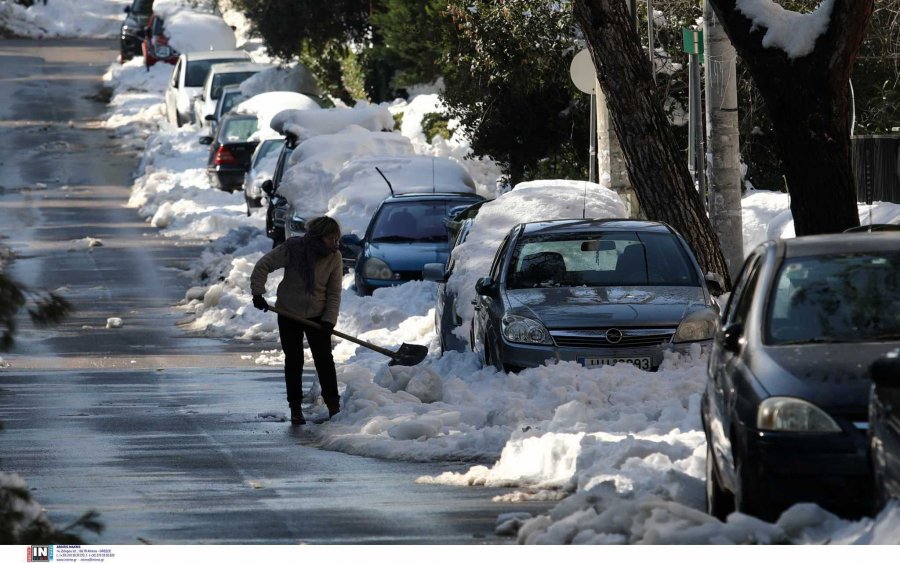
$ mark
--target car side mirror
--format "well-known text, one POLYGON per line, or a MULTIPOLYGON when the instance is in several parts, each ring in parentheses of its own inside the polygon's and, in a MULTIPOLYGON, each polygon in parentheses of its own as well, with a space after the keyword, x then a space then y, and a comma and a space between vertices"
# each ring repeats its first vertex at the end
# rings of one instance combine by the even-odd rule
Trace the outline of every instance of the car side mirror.
POLYGON ((869 369, 869 374, 873 382, 881 386, 896 388, 900 388, 900 348, 896 348, 873 362, 869 369))
POLYGON ((422 272, 424 280, 442 283, 447 281, 445 273, 445 265, 441 263, 428 263, 424 265, 422 272))
POLYGON ((271 179, 267 179, 260 186, 263 192, 270 196, 274 193, 274 185, 271 179))
POLYGON ((493 297, 498 295, 497 287, 494 281, 491 277, 483 277, 478 279, 475 286, 475 290, 478 295, 488 296, 493 297))
POLYGON ((211 122, 217 121, 214 115, 213 114, 209 114, 204 117, 204 120, 211 122))
POLYGON ((355 261, 359 256, 362 250, 362 242, 356 234, 348 234, 342 236, 339 241, 339 246, 342 256, 349 261, 355 261))
POLYGON ((211 145, 213 142, 213 138, 210 136, 204 136, 199 138, 199 143, 202 145, 211 145))
POLYGON ((737 323, 725 327, 722 332, 722 340, 721 338, 722 347, 726 350, 733 353, 737 353, 741 347, 744 328, 743 323, 737 323))
POLYGON ((131 7, 129 6, 125 6, 124 8, 124 12, 126 13, 130 13, 131 11, 131 7))
POLYGON ((705 277, 706 285, 710 293, 714 296, 721 296, 725 291, 725 281, 723 276, 715 272, 706 272, 705 277))

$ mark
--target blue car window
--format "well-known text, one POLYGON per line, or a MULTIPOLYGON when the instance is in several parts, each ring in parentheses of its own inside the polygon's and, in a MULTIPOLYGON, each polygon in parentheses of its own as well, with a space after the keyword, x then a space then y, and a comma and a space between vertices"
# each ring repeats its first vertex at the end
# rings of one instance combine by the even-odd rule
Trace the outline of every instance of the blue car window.
POLYGON ((774 345, 804 343, 869 341, 883 339, 896 339, 900 334, 900 252, 882 252, 793 258, 785 261, 778 273, 766 313, 766 342, 774 345))
POLYGON ((372 242, 449 242, 448 230, 446 221, 451 210, 459 205, 458 201, 426 201, 395 202, 384 205, 374 219, 371 237, 372 242))

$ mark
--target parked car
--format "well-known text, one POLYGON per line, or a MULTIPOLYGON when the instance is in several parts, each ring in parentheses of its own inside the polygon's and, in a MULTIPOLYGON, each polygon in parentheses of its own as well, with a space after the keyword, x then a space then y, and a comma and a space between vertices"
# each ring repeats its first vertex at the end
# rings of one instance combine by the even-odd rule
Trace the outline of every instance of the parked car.
POLYGON ((512 228, 498 249, 488 277, 477 280, 475 311, 470 340, 482 363, 506 372, 543 365, 549 361, 574 361, 591 368, 625 362, 645 370, 657 370, 667 350, 686 352, 694 343, 709 344, 714 333, 717 315, 714 298, 696 259, 684 239, 668 225, 656 222, 620 219, 584 219, 524 223, 512 228))
POLYGON ((869 438, 874 476, 875 498, 875 508, 879 510, 891 499, 900 499, 900 348, 896 348, 874 362, 869 370, 872 381, 869 409, 869 438))
POLYGON ((142 53, 145 66, 148 68, 158 62, 162 61, 167 63, 174 64, 177 60, 178 54, 169 44, 169 37, 165 34, 164 19, 154 12, 149 18, 142 37, 142 53))
POLYGON ((228 85, 239 84, 262 70, 274 67, 274 65, 263 63, 241 62, 233 62, 231 63, 216 63, 211 66, 205 78, 202 93, 194 99, 193 105, 195 121, 202 127, 208 126, 205 116, 210 115, 214 112, 216 103, 221 94, 223 88, 228 85))
POLYGON ((225 116, 217 128, 214 137, 206 136, 200 138, 200 144, 209 145, 209 150, 207 166, 207 175, 211 186, 229 192, 242 189, 244 181, 244 176, 250 166, 251 157, 259 141, 249 139, 258 129, 258 118, 254 115, 231 113, 225 116))
POLYGON ((814 502, 839 515, 856 516, 870 513, 873 495, 867 435, 870 382, 866 372, 872 361, 900 344, 900 238, 891 233, 852 233, 767 241, 748 256, 721 319, 710 355, 707 386, 700 406, 708 447, 706 470, 708 512, 723 519, 732 509, 769 520, 796 502, 814 502))
POLYGON ((246 99, 242 93, 239 85, 230 85, 223 88, 212 114, 203 117, 209 126, 210 134, 214 135, 218 124, 222 117, 228 113, 233 109, 242 101, 246 99))
POLYGON ((266 217, 266 234, 273 242, 273 248, 285 241, 285 225, 288 213, 289 203, 285 197, 278 192, 286 168, 292 154, 299 143, 299 139, 289 132, 285 132, 285 138, 281 146, 271 180, 262 181, 261 188, 268 198, 268 203, 266 217))
POLYGON ((192 105, 194 98, 202 93, 205 77, 212 65, 218 63, 250 61, 250 56, 247 52, 239 50, 229 50, 227 51, 204 51, 183 53, 179 56, 165 94, 166 109, 168 121, 177 127, 194 121, 192 105))
POLYGON ((449 252, 449 238, 445 222, 453 211, 485 199, 472 193, 438 193, 399 194, 385 198, 376 210, 361 240, 356 234, 343 235, 342 242, 346 248, 358 251, 354 259, 355 289, 359 295, 369 295, 377 288, 395 286, 411 280, 421 280, 424 264, 432 262, 446 262, 449 252))
POLYGON ((124 9, 126 16, 120 28, 120 62, 124 63, 136 56, 143 56, 142 48, 144 31, 152 12, 153 0, 134 0, 124 9))
POLYGON ((263 182, 271 179, 278 161, 278 156, 284 144, 284 137, 277 137, 262 140, 256 148, 251 158, 251 164, 244 181, 244 195, 247 208, 247 216, 251 214, 252 209, 262 207, 265 194, 262 187, 263 182))
POLYGON ((448 249, 448 259, 446 263, 426 263, 423 268, 423 279, 438 283, 435 308, 435 329, 438 336, 441 352, 454 351, 463 352, 468 349, 468 342, 459 336, 457 331, 463 324, 463 320, 457 309, 458 297, 457 293, 448 286, 447 282, 453 273, 456 261, 453 254, 453 249, 464 242, 470 231, 478 211, 488 199, 465 207, 460 210, 453 210, 447 222, 448 236, 451 243, 448 249))

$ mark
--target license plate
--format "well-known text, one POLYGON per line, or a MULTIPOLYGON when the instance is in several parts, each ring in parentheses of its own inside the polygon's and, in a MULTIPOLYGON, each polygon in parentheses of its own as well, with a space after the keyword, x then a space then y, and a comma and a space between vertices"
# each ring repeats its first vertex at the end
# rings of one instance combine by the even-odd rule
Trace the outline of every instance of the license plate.
POLYGON ((648 357, 604 357, 600 358, 594 357, 581 357, 577 359, 584 367, 592 368, 610 365, 614 365, 618 363, 628 363, 644 370, 651 370, 651 359, 648 357))

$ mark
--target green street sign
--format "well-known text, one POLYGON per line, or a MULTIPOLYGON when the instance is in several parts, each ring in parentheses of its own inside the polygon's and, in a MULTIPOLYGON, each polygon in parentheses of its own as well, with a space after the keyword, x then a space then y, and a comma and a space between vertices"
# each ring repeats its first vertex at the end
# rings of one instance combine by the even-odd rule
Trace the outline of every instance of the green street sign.
POLYGON ((704 51, 703 44, 703 31, 699 29, 691 29, 683 28, 683 51, 688 54, 698 54, 702 56, 704 51))

